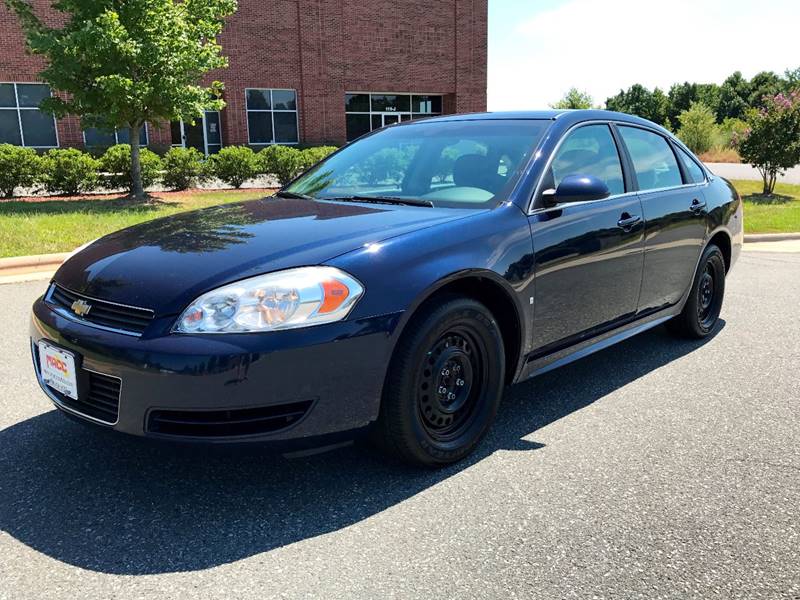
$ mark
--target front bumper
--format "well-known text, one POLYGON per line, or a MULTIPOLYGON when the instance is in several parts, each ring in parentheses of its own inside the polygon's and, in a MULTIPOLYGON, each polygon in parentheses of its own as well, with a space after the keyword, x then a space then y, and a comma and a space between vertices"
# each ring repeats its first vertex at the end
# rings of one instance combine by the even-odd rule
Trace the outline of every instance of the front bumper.
POLYGON ((39 381, 46 393, 58 408, 80 418, 133 435, 194 441, 223 442, 252 441, 280 441, 322 437, 363 428, 377 418, 384 378, 394 343, 394 335, 401 313, 301 329, 259 334, 129 336, 100 329, 59 315, 41 299, 34 303, 30 333, 35 365, 39 340, 45 340, 79 355, 79 402, 70 402, 39 381), (99 416, 84 408, 90 378, 100 376, 100 391, 107 394, 107 382, 120 381, 116 420, 99 416), (188 417, 195 418, 199 426, 185 428, 166 426, 188 417), (284 419, 285 426, 279 426, 284 413, 293 415, 284 419), (269 430, 258 424, 269 422, 269 430))

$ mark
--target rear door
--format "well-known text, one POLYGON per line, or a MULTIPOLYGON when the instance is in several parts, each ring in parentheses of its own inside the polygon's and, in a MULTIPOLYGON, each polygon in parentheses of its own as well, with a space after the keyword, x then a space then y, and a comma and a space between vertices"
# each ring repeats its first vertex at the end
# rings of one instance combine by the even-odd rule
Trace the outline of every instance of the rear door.
POLYGON ((644 223, 639 199, 624 176, 618 144, 608 123, 593 123, 573 129, 558 148, 541 185, 529 219, 533 238, 535 269, 533 344, 537 354, 543 354, 592 336, 635 316, 641 282, 644 223), (588 202, 559 204, 553 207, 542 206, 541 193, 544 189, 557 187, 566 175, 592 175, 604 180, 612 194, 609 198, 588 202))
POLYGON ((701 181, 695 182, 687 165, 682 165, 676 153, 677 149, 662 135, 651 130, 627 125, 616 125, 630 157, 646 223, 644 247, 644 271, 638 309, 640 313, 650 312, 677 303, 690 286, 706 233, 706 217, 704 193, 705 177, 703 170, 694 164, 694 169, 700 171, 701 181))

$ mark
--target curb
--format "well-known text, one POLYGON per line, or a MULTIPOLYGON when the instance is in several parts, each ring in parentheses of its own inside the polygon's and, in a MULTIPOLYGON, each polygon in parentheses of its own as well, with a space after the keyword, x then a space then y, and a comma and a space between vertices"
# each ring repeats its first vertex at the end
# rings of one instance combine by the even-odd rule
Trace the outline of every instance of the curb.
POLYGON ((744 235, 744 243, 750 243, 775 242, 781 241, 800 240, 800 233, 778 233, 776 234, 748 234, 744 235))
POLYGON ((0 272, 23 270, 27 269, 32 270, 40 270, 46 267, 54 267, 59 265, 64 262, 70 253, 56 253, 49 254, 4 258, 0 258, 0 272))

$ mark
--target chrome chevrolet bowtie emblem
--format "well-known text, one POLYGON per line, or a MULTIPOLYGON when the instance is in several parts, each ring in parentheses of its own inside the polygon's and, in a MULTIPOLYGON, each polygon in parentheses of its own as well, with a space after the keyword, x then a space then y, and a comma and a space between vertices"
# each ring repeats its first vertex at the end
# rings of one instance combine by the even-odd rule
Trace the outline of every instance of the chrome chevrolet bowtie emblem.
POLYGON ((79 299, 72 303, 70 308, 75 314, 79 316, 83 316, 87 315, 90 311, 92 307, 90 304, 82 299, 79 299))

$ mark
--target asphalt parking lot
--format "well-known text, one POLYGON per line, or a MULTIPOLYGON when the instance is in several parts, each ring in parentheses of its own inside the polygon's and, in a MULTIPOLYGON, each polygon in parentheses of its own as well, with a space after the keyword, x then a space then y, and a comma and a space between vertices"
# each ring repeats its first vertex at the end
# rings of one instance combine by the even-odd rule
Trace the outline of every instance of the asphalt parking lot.
POLYGON ((354 446, 315 456, 289 459, 256 449, 172 448, 87 428, 59 416, 33 382, 26 326, 30 303, 45 287, 44 281, 0 286, 5 325, 0 349, 0 598, 271 598, 407 597, 646 598, 800 598, 800 254, 744 253, 730 277, 718 334, 704 343, 674 341, 660 328, 508 391, 494 431, 471 460, 440 472, 414 471, 354 446))

